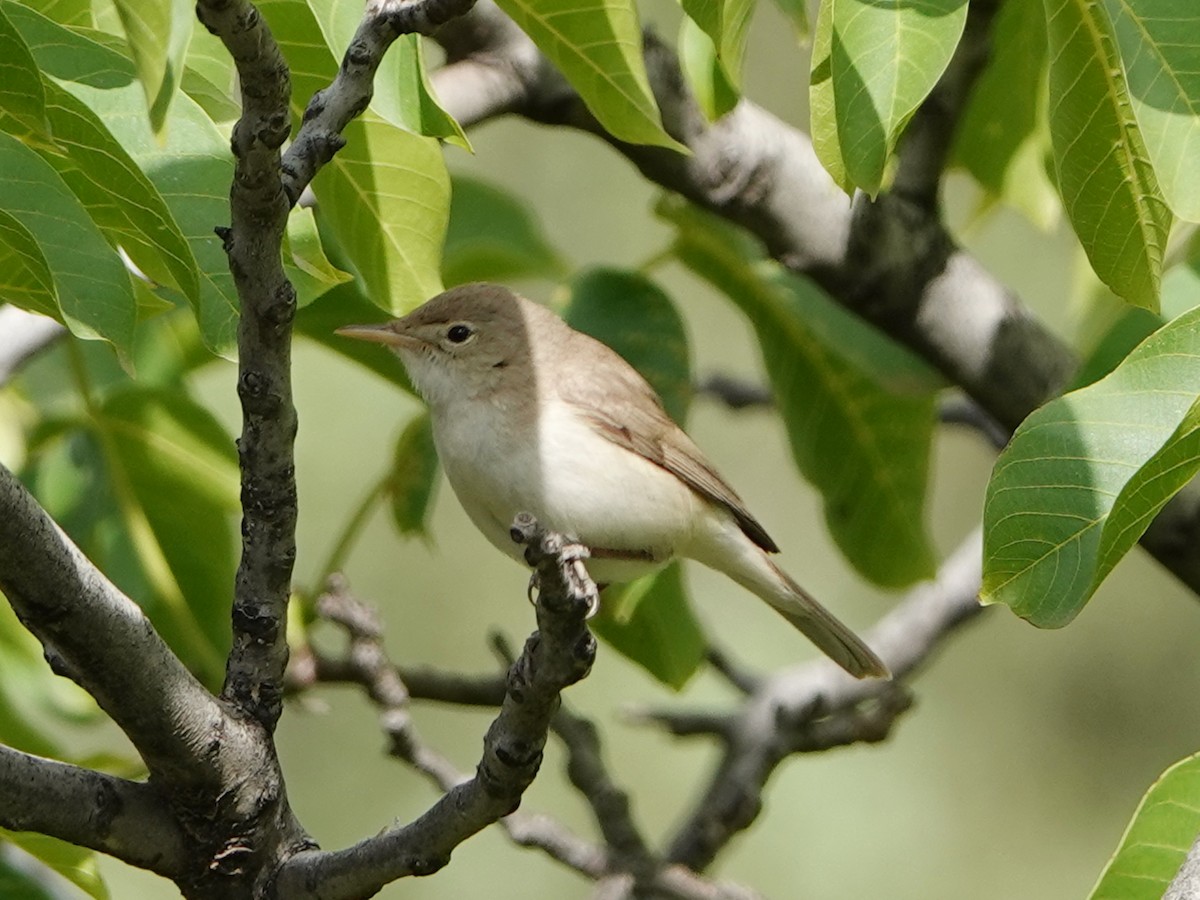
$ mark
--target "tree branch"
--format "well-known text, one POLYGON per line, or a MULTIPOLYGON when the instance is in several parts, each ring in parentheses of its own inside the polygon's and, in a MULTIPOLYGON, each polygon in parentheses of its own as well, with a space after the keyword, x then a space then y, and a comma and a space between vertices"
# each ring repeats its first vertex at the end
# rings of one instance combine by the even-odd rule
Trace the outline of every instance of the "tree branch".
MULTIPOLYGON (((644 45, 648 74, 667 129, 693 152, 689 157, 662 148, 625 144, 608 136, 577 95, 491 0, 479 0, 472 12, 437 32, 451 62, 432 77, 443 106, 462 121, 475 122, 513 111, 540 122, 577 128, 603 138, 633 163, 647 179, 751 231, 779 263, 819 284, 833 299, 929 360, 1011 433, 1030 412, 1060 392, 1078 363, 1071 351, 949 235, 928 199, 930 179, 941 166, 951 123, 965 100, 987 43, 992 0, 980 4, 966 46, 949 71, 935 105, 902 155, 905 193, 883 193, 874 201, 859 195, 852 204, 822 169, 808 137, 745 99, 719 121, 708 123, 686 86, 673 51, 651 36, 644 45), (494 86, 484 98, 474 93, 483 82, 494 86)), ((1184 491, 1168 504, 1142 539, 1142 545, 1194 591, 1200 591, 1200 492, 1184 491)))
POLYGON ((295 204, 318 171, 345 143, 341 133, 348 123, 365 111, 373 95, 375 73, 390 45, 401 35, 412 33, 427 34, 448 21, 469 11, 475 0, 423 0, 419 3, 400 0, 371 0, 344 57, 334 81, 311 98, 304 113, 303 123, 282 161, 283 187, 291 203, 295 204))
MULTIPOLYGON (((513 528, 513 538, 527 545, 526 555, 541 580, 537 606, 538 631, 529 638, 517 663, 509 671, 507 689, 501 709, 485 736, 483 755, 473 779, 454 785, 430 810, 409 825, 392 828, 343 851, 301 853, 289 860, 277 875, 276 895, 294 900, 364 897, 396 878, 431 873, 445 865, 454 847, 487 825, 514 811, 539 767, 548 728, 563 689, 586 676, 594 658, 596 643, 584 624, 597 592, 582 566, 585 550, 539 528, 531 517, 519 517, 513 528)), ((404 704, 402 684, 386 686, 391 668, 377 655, 374 669, 385 679, 372 693, 386 702, 404 704)))
POLYGON ((233 638, 222 696, 271 731, 280 716, 287 651, 284 625, 295 553, 296 494, 293 448, 297 425, 290 378, 291 327, 296 307, 296 292, 284 273, 280 249, 291 203, 282 186, 279 149, 290 132, 291 73, 259 10, 245 0, 199 0, 196 11, 201 22, 223 42, 236 64, 241 86, 242 115, 234 127, 231 145, 236 165, 230 198, 231 227, 219 229, 241 306, 238 327, 239 391, 244 425, 238 446, 242 477, 242 554, 236 578, 232 620, 233 638))
POLYGON ((151 786, 24 753, 0 745, 0 783, 3 787, 3 803, 0 807, 0 826, 15 831, 34 831, 110 855, 129 864, 171 877, 182 871, 186 839, 161 794, 151 786))
POLYGON ((779 764, 793 753, 821 750, 856 742, 883 740, 898 716, 911 706, 907 693, 898 683, 923 664, 951 631, 977 614, 981 556, 980 535, 976 531, 946 560, 934 581, 918 586, 868 633, 867 640, 892 671, 896 681, 856 681, 824 659, 781 671, 765 679, 735 712, 724 715, 666 712, 643 713, 643 718, 662 723, 676 734, 712 734, 722 738, 725 752, 694 809, 673 838, 666 858, 701 872, 733 836, 750 825, 758 815, 766 782, 779 764))
POLYGON ((90 693, 132 741, 152 774, 168 783, 196 788, 220 783, 220 771, 203 750, 209 735, 222 727, 225 717, 218 703, 187 670, 156 633, 142 611, 95 568, 5 467, 0 466, 0 587, 23 624, 42 642, 47 660, 56 673, 70 678, 90 693))
POLYGON ((1200 837, 1190 847, 1186 858, 1163 896, 1163 900, 1194 900, 1200 896, 1200 837))

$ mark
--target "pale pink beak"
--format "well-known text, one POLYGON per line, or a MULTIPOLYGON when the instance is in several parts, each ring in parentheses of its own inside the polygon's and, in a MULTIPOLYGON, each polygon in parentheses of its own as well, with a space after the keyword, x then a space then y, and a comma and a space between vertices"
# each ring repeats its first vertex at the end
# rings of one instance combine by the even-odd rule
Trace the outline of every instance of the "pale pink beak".
POLYGON ((419 343, 419 339, 406 334, 398 333, 393 326, 393 322, 371 324, 351 325, 336 329, 335 334, 361 340, 393 346, 412 346, 419 343))

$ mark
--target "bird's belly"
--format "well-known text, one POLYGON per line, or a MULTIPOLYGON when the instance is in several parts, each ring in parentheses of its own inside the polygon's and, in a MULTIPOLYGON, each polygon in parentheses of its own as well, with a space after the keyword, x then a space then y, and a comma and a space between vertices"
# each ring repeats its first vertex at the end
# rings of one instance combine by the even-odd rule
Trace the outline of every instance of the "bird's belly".
POLYGON ((435 433, 448 480, 472 521, 496 547, 519 561, 523 553, 508 534, 513 519, 519 512, 531 512, 544 527, 577 539, 594 551, 587 568, 596 581, 604 583, 628 581, 662 566, 690 541, 703 501, 671 473, 605 438, 568 410, 550 408, 540 417, 537 427, 518 431, 507 428, 475 429, 475 434, 463 434, 461 421, 456 433, 435 433))

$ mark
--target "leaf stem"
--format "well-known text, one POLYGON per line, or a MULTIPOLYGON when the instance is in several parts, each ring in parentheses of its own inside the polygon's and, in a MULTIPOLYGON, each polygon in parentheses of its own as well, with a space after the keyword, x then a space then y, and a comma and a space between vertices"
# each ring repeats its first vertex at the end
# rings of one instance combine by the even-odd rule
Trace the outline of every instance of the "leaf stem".
POLYGON ((360 536, 376 504, 382 499, 391 478, 390 471, 374 482, 352 512, 319 572, 319 576, 315 583, 316 592, 322 590, 330 576, 342 568, 353 545, 360 536))

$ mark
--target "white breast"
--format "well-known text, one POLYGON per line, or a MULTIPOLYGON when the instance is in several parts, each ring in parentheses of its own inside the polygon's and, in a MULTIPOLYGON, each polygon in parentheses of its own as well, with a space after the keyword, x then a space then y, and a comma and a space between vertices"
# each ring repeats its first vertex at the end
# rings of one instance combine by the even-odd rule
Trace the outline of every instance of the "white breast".
POLYGON ((450 483, 470 518, 495 546, 518 560, 522 550, 509 538, 509 526, 518 512, 531 512, 545 527, 571 535, 598 552, 588 567, 595 580, 603 582, 627 581, 663 564, 690 541, 703 501, 672 474, 601 436, 564 403, 555 399, 544 401, 535 425, 513 428, 514 417, 488 400, 463 401, 435 415, 435 440, 450 483), (625 561, 604 558, 603 551, 615 551, 634 558, 625 561))

